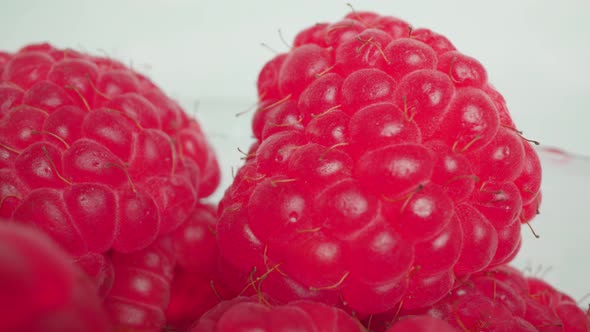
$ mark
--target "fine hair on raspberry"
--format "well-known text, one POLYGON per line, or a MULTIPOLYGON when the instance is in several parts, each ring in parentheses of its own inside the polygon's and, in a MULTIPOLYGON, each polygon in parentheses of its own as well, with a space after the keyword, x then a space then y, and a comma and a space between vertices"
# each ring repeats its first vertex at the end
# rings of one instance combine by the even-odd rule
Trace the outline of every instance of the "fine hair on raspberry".
POLYGON ((343 307, 361 317, 401 307, 408 310, 430 306, 445 296, 457 280, 512 260, 521 245, 520 225, 532 220, 540 204, 541 166, 530 141, 524 138, 513 122, 504 98, 492 85, 484 66, 476 59, 461 52, 444 36, 425 28, 414 28, 401 19, 364 12, 353 12, 335 23, 318 23, 298 33, 290 50, 274 57, 261 70, 257 81, 259 106, 252 119, 252 130, 256 140, 219 205, 218 240, 222 259, 236 270, 235 279, 240 279, 245 292, 260 293, 279 303, 305 298, 343 307))
POLYGON ((110 58, 81 53, 70 49, 59 49, 47 44, 31 44, 6 57, 0 71, 0 216, 23 223, 32 224, 46 232, 76 258, 91 253, 104 253, 111 249, 121 252, 132 252, 146 248, 159 237, 175 230, 188 216, 199 198, 210 196, 219 183, 220 173, 217 160, 198 122, 187 115, 177 103, 168 97, 145 76, 110 58))

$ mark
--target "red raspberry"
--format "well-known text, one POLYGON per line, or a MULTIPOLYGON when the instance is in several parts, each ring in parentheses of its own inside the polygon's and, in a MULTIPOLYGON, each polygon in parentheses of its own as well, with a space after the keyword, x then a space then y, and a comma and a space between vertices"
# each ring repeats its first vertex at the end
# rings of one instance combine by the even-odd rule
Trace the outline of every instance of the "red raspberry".
POLYGON ((114 281, 114 268, 111 260, 109 256, 104 254, 90 253, 85 255, 75 258, 74 263, 85 272, 87 276, 91 279, 100 297, 104 299, 111 289, 114 281))
POLYGON ((176 103, 170 99, 147 78, 114 60, 55 48, 47 44, 29 45, 13 55, 0 54, 0 216, 31 224, 43 230, 75 256, 105 252, 112 248, 120 252, 131 252, 145 248, 157 238, 174 230, 186 219, 198 198, 210 195, 218 184, 220 175, 216 159, 198 123, 188 117, 176 103))
POLYGON ((218 266, 219 251, 217 246, 215 230, 217 220, 216 213, 216 207, 209 204, 197 203, 197 204, 187 219, 172 235, 173 242, 177 264, 180 268, 187 272, 210 276, 214 274, 218 266))
POLYGON ((401 319, 390 327, 386 332, 429 332, 433 331, 440 332, 460 332, 454 328, 443 320, 434 317, 426 316, 408 316, 401 319))
POLYGON ((111 331, 107 317, 102 308, 89 280, 84 277, 82 272, 72 266, 70 259, 62 249, 48 237, 35 229, 3 221, 0 224, 0 294, 0 312, 0 331, 54 332, 61 331, 78 331, 101 332, 111 331))
POLYGON ((342 310, 319 303, 308 301, 299 301, 279 306, 269 306, 244 297, 239 297, 232 300, 221 303, 202 316, 190 332, 203 332, 264 331, 306 331, 329 332, 361 332, 365 329, 357 320, 349 316, 342 310))
POLYGON ((371 314, 394 309, 401 300, 405 309, 419 308, 431 305, 446 295, 456 279, 512 260, 520 246, 520 222, 528 222, 540 201, 541 167, 534 150, 515 128, 503 98, 490 84, 484 67, 475 59, 458 52, 448 39, 427 29, 412 29, 404 21, 371 13, 352 13, 339 23, 314 25, 297 35, 292 51, 277 56, 264 66, 258 78, 259 107, 252 122, 252 130, 257 140, 220 204, 218 231, 221 254, 245 279, 260 280, 260 289, 273 299, 282 301, 308 297, 345 306, 359 314, 371 314))
POLYGON ((172 236, 177 264, 174 273, 174 277, 171 284, 171 294, 170 303, 166 311, 166 319, 168 328, 184 331, 204 313, 219 303, 220 298, 227 299, 235 297, 237 293, 231 291, 223 283, 222 273, 219 269, 219 256, 215 233, 216 217, 216 207, 210 205, 198 204, 186 222, 178 228, 172 236))
POLYGON ((235 294, 226 295, 223 287, 211 277, 202 276, 196 273, 189 273, 177 267, 174 273, 174 278, 171 285, 171 294, 170 303, 166 311, 166 328, 177 331, 186 331, 192 324, 196 320, 200 317, 207 311, 219 303, 221 298, 232 298, 235 294))
POLYGON ((383 331, 388 323, 394 327, 403 322, 406 315, 417 315, 421 317, 432 317, 443 320, 453 326, 456 331, 495 331, 510 332, 514 331, 525 332, 541 331, 570 332, 584 332, 590 330, 590 320, 572 298, 558 291, 542 280, 535 278, 528 278, 513 268, 504 265, 472 275, 468 280, 458 281, 450 294, 430 308, 425 308, 415 311, 408 311, 402 310, 394 316, 388 315, 373 317, 372 323, 376 331, 383 331))
POLYGON ((165 324, 165 311, 170 301, 170 289, 175 263, 175 258, 172 240, 168 237, 159 240, 143 250, 126 254, 117 252, 113 252, 111 257, 114 268, 115 278, 112 288, 104 301, 104 305, 118 329, 138 331, 161 331, 165 324))
POLYGON ((198 203, 187 219, 175 232, 140 251, 131 253, 112 252, 111 257, 115 277, 113 286, 105 300, 105 304, 114 322, 122 329, 130 329, 141 331, 159 331, 163 328, 185 329, 200 316, 219 302, 218 297, 229 298, 236 296, 236 293, 227 291, 221 280, 218 260, 219 256, 215 235, 216 214, 213 206, 198 203))

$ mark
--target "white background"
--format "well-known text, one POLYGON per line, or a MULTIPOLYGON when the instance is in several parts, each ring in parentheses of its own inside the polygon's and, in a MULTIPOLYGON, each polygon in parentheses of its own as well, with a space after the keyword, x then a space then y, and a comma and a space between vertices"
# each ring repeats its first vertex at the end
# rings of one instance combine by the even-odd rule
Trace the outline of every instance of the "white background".
MULTIPOLYGON (((121 60, 147 74, 169 94, 180 101, 188 112, 196 113, 219 153, 224 173, 224 187, 231 181, 230 167, 240 165, 236 147, 248 148, 249 142, 249 116, 237 118, 233 115, 246 109, 256 101, 255 83, 258 71, 274 54, 259 44, 264 43, 281 52, 288 50, 279 37, 279 28, 289 43, 300 29, 321 21, 336 21, 350 10, 345 1, 299 0, 295 1, 257 0, 242 1, 188 0, 130 1, 0 0, 0 49, 13 52, 29 42, 48 41, 60 47, 69 47, 94 53, 102 53, 121 60)), ((515 121, 526 136, 540 141, 546 146, 555 146, 579 155, 590 155, 590 12, 589 0, 507 0, 485 1, 463 0, 418 0, 394 1, 350 1, 356 10, 370 10, 403 18, 416 27, 428 27, 447 36, 459 50, 480 60, 488 70, 490 80, 505 96, 515 121)), ((524 246, 514 265, 535 274, 550 267, 546 278, 578 299, 589 293, 590 214, 588 192, 590 184, 590 162, 579 160, 564 164, 549 156, 543 159, 545 172, 544 185, 545 197, 541 216, 532 224, 541 237, 538 241, 523 227, 524 246)), ((220 198, 222 189, 213 198, 220 198)))

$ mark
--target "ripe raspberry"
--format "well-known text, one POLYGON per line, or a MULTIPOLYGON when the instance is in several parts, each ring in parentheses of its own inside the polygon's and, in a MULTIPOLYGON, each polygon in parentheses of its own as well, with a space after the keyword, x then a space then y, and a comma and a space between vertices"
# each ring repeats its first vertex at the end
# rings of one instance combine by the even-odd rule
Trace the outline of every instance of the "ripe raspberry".
POLYGON ((172 235, 175 255, 178 267, 190 273, 197 273, 206 276, 210 276, 214 274, 218 266, 219 251, 216 240, 215 228, 217 220, 216 213, 216 207, 209 204, 197 203, 197 204, 187 219, 172 235))
POLYGON ((166 311, 166 328, 178 331, 185 331, 200 317, 207 311, 219 303, 221 298, 233 298, 236 294, 232 292, 227 293, 225 288, 221 287, 220 282, 215 282, 219 276, 208 277, 195 273, 189 273, 177 267, 174 273, 174 278, 171 285, 171 294, 170 303, 166 311))
POLYGON ((63 250, 46 235, 34 229, 16 224, 3 221, 0 224, 0 294, 0 331, 24 331, 31 332, 74 331, 105 332, 110 331, 110 324, 91 285, 82 272, 72 266, 70 259, 63 250))
POLYGON ((111 257, 114 268, 115 277, 113 286, 104 301, 104 305, 117 328, 121 330, 146 331, 161 331, 165 324, 165 312, 170 300, 170 287, 173 275, 175 260, 174 251, 171 238, 167 237, 155 242, 147 248, 133 253, 126 253, 113 252, 111 257))
POLYGON ((219 171, 216 159, 197 122, 189 118, 175 102, 170 99, 147 78, 112 59, 82 54, 72 50, 58 50, 47 44, 26 46, 14 55, 0 55, 0 216, 31 224, 43 230, 76 257, 91 253, 103 253, 112 248, 120 252, 130 252, 147 247, 157 238, 174 230, 185 220, 199 197, 211 195, 219 181, 219 171))
POLYGON ((257 302, 250 298, 238 297, 232 300, 221 303, 202 316, 190 332, 202 332, 265 331, 306 331, 329 332, 361 332, 365 330, 357 320, 349 316, 342 310, 319 303, 308 301, 299 301, 279 306, 270 306, 257 302))
POLYGON ((129 253, 112 252, 110 259, 114 267, 115 280, 112 289, 105 300, 105 305, 117 326, 123 329, 131 329, 139 331, 159 331, 163 328, 184 330, 201 315, 219 302, 218 296, 225 298, 231 298, 238 295, 232 292, 226 292, 219 275, 218 252, 214 229, 216 220, 214 206, 198 203, 187 219, 177 230, 166 237, 159 240, 147 248, 137 252, 129 253))
POLYGON ((204 313, 219 303, 220 299, 229 299, 237 296, 237 292, 232 292, 223 282, 222 273, 219 268, 219 251, 217 246, 215 233, 216 217, 216 208, 212 205, 198 204, 186 222, 175 231, 172 236, 177 264, 174 273, 174 277, 171 284, 171 294, 170 303, 166 311, 167 327, 180 331, 184 331, 204 313))
POLYGON ((111 260, 109 256, 105 254, 89 253, 74 259, 74 264, 84 271, 91 280, 97 291, 97 292, 102 299, 106 296, 111 289, 114 281, 114 268, 111 260))
POLYGON ((515 331, 530 332, 534 331, 585 332, 590 328, 590 320, 572 298, 556 290, 548 284, 540 279, 523 276, 519 271, 504 265, 472 275, 468 280, 458 281, 450 294, 430 308, 407 312, 402 309, 397 315, 375 317, 373 321, 377 327, 375 331, 381 331, 384 323, 393 323, 393 327, 402 322, 405 315, 422 315, 431 316, 445 321, 451 325, 458 331, 495 331, 510 332, 515 331))
POLYGON ((537 208, 540 196, 541 167, 534 150, 515 128, 503 98, 489 83, 485 69, 477 60, 458 52, 446 38, 427 29, 413 29, 404 21, 371 13, 352 13, 340 22, 316 25, 300 32, 295 39, 294 48, 287 53, 278 55, 264 66, 258 78, 259 108, 253 118, 252 129, 257 140, 220 205, 218 231, 221 254, 245 277, 262 281, 261 290, 272 298, 285 300, 300 297, 320 298, 331 304, 338 302, 360 314, 371 314, 393 309, 400 300, 406 309, 428 306, 445 296, 456 279, 507 262, 516 254, 520 245, 520 221, 527 223, 531 216, 523 208, 537 208))
POLYGON ((442 332, 461 332, 451 326, 443 320, 434 317, 426 316, 408 316, 401 319, 390 327, 386 332, 429 332, 433 331, 442 332))

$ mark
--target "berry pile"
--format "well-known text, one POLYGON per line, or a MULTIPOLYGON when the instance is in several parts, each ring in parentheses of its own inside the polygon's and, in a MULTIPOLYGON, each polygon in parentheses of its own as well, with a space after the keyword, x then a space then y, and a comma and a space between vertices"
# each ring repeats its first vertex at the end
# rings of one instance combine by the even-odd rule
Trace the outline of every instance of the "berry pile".
POLYGON ((426 29, 414 29, 399 19, 368 13, 352 13, 339 22, 315 25, 299 33, 289 53, 278 55, 264 66, 258 78, 259 106, 251 125, 257 140, 219 206, 218 236, 222 256, 245 276, 265 279, 260 290, 276 301, 285 302, 301 297, 341 305, 361 314, 372 314, 392 309, 400 300, 408 310, 431 305, 446 295, 456 279, 510 261, 517 253, 521 243, 520 224, 532 218, 539 205, 541 173, 539 160, 530 143, 520 135, 511 119, 502 96, 488 82, 486 71, 477 60, 461 53, 444 37, 426 29))
POLYGON ((36 43, 13 53, 0 52, 0 218, 0 313, 0 331, 136 331, 224 332, 228 331, 391 332, 440 331, 589 332, 590 318, 573 300, 540 279, 527 277, 506 264, 520 251, 522 225, 536 216, 541 200, 541 164, 531 144, 515 127, 502 95, 490 84, 484 67, 475 59, 457 51, 448 39, 428 29, 415 29, 400 19, 367 12, 353 12, 338 22, 317 24, 298 33, 290 51, 276 56, 263 67, 258 78, 259 106, 251 122, 255 141, 218 206, 203 202, 220 183, 218 162, 198 123, 145 77, 114 60, 36 43))
POLYGON ((4 221, 0 222, 0 299, 0 331, 5 332, 23 331, 30 332, 48 332, 71 331, 106 332, 111 331, 106 313, 102 310, 99 298, 94 294, 92 284, 83 276, 83 272, 73 266, 67 254, 46 235, 33 228, 4 221))

